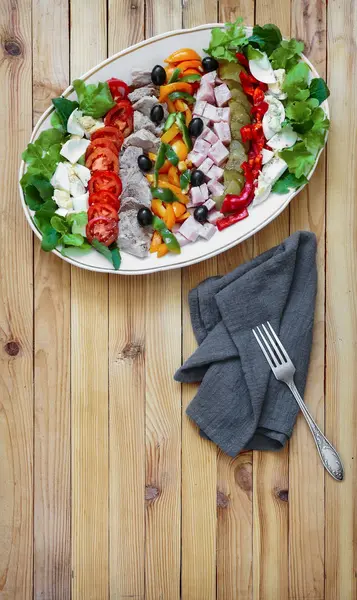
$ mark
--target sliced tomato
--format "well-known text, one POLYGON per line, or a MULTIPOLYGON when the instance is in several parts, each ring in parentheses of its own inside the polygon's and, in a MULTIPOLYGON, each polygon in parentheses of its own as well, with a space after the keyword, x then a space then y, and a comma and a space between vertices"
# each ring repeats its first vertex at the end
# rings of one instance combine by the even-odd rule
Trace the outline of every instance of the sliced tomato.
POLYGON ((98 138, 100 139, 93 140, 86 150, 85 158, 87 161, 87 159, 94 150, 94 149, 99 147, 102 148, 109 148, 113 153, 117 155, 118 154, 118 150, 116 146, 110 139, 106 138, 98 138))
POLYGON ((111 204, 103 202, 98 202, 100 203, 95 203, 90 206, 88 210, 88 221, 92 220, 92 219, 97 217, 102 216, 114 219, 116 221, 118 221, 118 212, 111 204))
POLYGON ((91 143, 95 140, 103 138, 111 140, 116 146, 119 152, 121 148, 124 141, 124 136, 118 128, 113 126, 106 126, 97 130, 91 134, 91 143))
POLYGON ((108 148, 102 147, 97 147, 90 153, 85 163, 86 167, 92 171, 112 171, 118 174, 119 170, 119 160, 118 155, 108 148))
POLYGON ((103 216, 99 216, 94 218, 89 221, 86 227, 86 236, 90 244, 95 239, 107 246, 109 246, 117 239, 118 235, 118 223, 114 219, 103 216))
POLYGON ((110 78, 107 82, 114 101, 116 102, 121 99, 127 97, 129 92, 129 86, 123 81, 119 79, 115 78, 110 78))
POLYGON ((105 117, 104 122, 106 126, 114 126, 118 128, 126 138, 133 130, 133 108, 131 104, 128 100, 124 99, 118 101, 116 106, 111 109, 105 117))
POLYGON ((122 189, 122 183, 120 177, 115 173, 111 171, 95 171, 92 175, 88 185, 90 195, 100 191, 104 191, 112 193, 116 197, 120 196, 122 189))
POLYGON ((113 207, 118 212, 120 207, 120 202, 118 198, 114 194, 110 192, 105 190, 100 190, 102 191, 95 192, 89 195, 89 203, 90 207, 95 204, 108 204, 113 207))

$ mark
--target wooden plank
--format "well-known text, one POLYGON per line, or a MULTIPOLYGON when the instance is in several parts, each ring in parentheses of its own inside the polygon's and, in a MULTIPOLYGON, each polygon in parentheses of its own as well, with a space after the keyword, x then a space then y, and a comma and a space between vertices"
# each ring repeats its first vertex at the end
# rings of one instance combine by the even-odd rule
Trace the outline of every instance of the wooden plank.
MULTIPOLYGON (((108 463, 109 459, 108 420, 108 276, 71 268, 71 305, 72 421, 72 565, 73 575, 72 594, 74 599, 103 600, 109 597, 109 545, 108 526, 109 482, 108 463)), ((73 79, 105 58, 107 53, 106 2, 91 0, 84 5, 80 0, 71 0, 71 78, 73 79)))
MULTIPOLYGON (((70 599, 71 581, 70 480, 70 365, 68 359, 70 352, 70 266, 51 254, 41 252, 39 240, 35 239, 35 312, 34 316, 35 336, 35 380, 34 517, 34 598, 70 599)), ((69 76, 69 60, 68 1, 64 0, 56 4, 50 12, 46 9, 48 4, 42 0, 33 3, 33 112, 36 119, 50 104, 51 99, 67 87, 69 76), (55 33, 59 33, 56 44, 51 43, 55 33)))
MULTIPOLYGON (((324 472, 310 431, 303 417, 300 414, 290 444, 289 469, 289 571, 290 575, 289 598, 294 599, 306 598, 320 600, 324 598, 324 472), (301 486, 301 481, 305 481, 305 487, 301 486)), ((291 231, 308 230, 315 232, 318 242, 318 291, 316 307, 313 346, 308 379, 305 394, 305 400, 320 426, 324 426, 325 315, 325 155, 322 155, 319 165, 308 187, 291 202, 290 215, 291 231)), ((292 0, 292 28, 291 35, 305 41, 305 52, 316 67, 322 77, 326 77, 326 5, 323 0, 311 4, 305 12, 303 0, 292 0)))
POLYGON ((2 103, 0 165, 3 175, 0 186, 1 192, 0 246, 1 258, 0 273, 1 287, 0 310, 0 470, 0 599, 25 600, 32 598, 33 572, 33 492, 32 488, 33 468, 33 257, 32 234, 23 214, 17 185, 20 156, 29 140, 32 126, 32 92, 31 69, 32 55, 31 32, 31 1, 20 2, 2 2, 0 8, 0 80, 2 91, 2 103))
POLYGON ((341 600, 357 597, 356 560, 356 506, 355 495, 357 480, 356 453, 356 427, 357 423, 355 362, 357 325, 355 300, 356 294, 356 196, 357 190, 355 136, 351 133, 356 131, 357 121, 356 105, 353 99, 357 80, 356 54, 354 44, 357 21, 357 5, 346 1, 338 2, 332 0, 328 5, 328 81, 331 92, 330 103, 332 118, 327 154, 327 210, 326 214, 327 246, 326 299, 326 402, 325 428, 327 436, 341 453, 345 469, 345 482, 338 484, 326 475, 325 482, 326 540, 325 544, 326 600, 341 600))
MULTIPOLYGON (((217 483, 216 462, 217 448, 199 436, 198 428, 187 418, 185 411, 197 390, 197 386, 184 384, 182 388, 182 545, 181 590, 183 600, 197 600, 201 598, 212 600, 216 599, 216 529, 217 525, 216 506, 216 487, 217 483)), ((215 258, 182 270, 182 301, 183 309, 182 326, 183 360, 187 359, 197 346, 192 330, 187 298, 189 290, 196 286, 203 280, 217 274, 217 262, 215 258)), ((190 0, 183 4, 183 27, 187 28, 216 21, 218 6, 215 0, 190 0)))
MULTIPOLYGON (((279 453, 259 452, 253 452, 253 596, 254 600, 285 600, 288 596, 288 579, 289 575, 288 548, 288 447, 279 453)), ((283 35, 290 36, 290 2, 256 0, 256 22, 262 24, 274 22, 280 27, 283 35)), ((289 208, 271 224, 255 236, 255 254, 259 254, 284 240, 289 234, 289 208)))
MULTIPOLYGON (((126 277, 114 276, 109 278, 109 368, 110 420, 109 424, 110 444, 110 596, 113 600, 127 597, 144 598, 145 534, 145 505, 144 501, 145 477, 145 313, 146 277, 126 277)), ((108 45, 109 55, 142 39, 144 35, 144 3, 126 0, 119 4, 115 2, 109 2, 108 25, 108 45)))
MULTIPOLYGON (((247 600, 252 598, 252 552, 253 548, 252 527, 252 452, 245 453, 233 459, 219 451, 217 463, 217 496, 218 512, 217 535, 217 600, 247 600)), ((217 260, 218 272, 222 274, 228 273, 244 262, 251 260, 253 253, 253 238, 219 256, 217 260)), ((229 0, 220 4, 219 22, 231 22, 241 15, 246 25, 254 24, 254 0, 247 2, 237 2, 229 0)))

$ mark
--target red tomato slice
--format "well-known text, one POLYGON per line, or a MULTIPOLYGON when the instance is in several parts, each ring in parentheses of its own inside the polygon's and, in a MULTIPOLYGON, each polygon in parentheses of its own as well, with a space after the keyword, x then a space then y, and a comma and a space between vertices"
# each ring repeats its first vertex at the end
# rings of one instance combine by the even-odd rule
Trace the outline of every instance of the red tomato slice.
POLYGON ((107 204, 113 207, 115 211, 119 211, 120 206, 120 202, 118 198, 114 194, 110 192, 105 190, 100 191, 96 192, 89 195, 89 203, 90 207, 95 204, 107 204))
POLYGON ((118 128, 126 138, 133 130, 133 109, 131 103, 127 100, 123 99, 118 101, 116 106, 109 111, 105 117, 104 122, 106 126, 114 126, 118 128))
POLYGON ((115 78, 110 78, 107 82, 109 86, 110 90, 111 93, 115 102, 123 98, 126 98, 129 92, 129 86, 123 81, 119 79, 115 78))
POLYGON ((99 147, 102 148, 109 148, 113 153, 117 155, 118 151, 116 145, 110 140, 106 138, 99 138, 91 142, 86 151, 85 157, 86 161, 87 159, 94 150, 95 149, 99 147))
POLYGON ((93 171, 112 171, 118 174, 119 170, 119 160, 118 155, 108 148, 97 147, 90 153, 85 163, 87 168, 93 171))
POLYGON ((91 142, 97 139, 101 138, 105 138, 111 140, 116 146, 119 152, 121 148, 124 140, 124 136, 118 128, 113 126, 106 126, 99 129, 92 133, 91 138, 91 142))
POLYGON ((102 216, 99 216, 89 221, 86 227, 86 236, 89 242, 92 243, 93 239, 96 239, 104 245, 109 246, 117 239, 118 235, 118 223, 114 219, 102 216))
POLYGON ((117 210, 110 204, 103 202, 98 202, 100 203, 95 203, 90 206, 88 210, 88 222, 94 218, 102 216, 114 219, 116 222, 119 219, 117 210))
POLYGON ((120 196, 122 189, 122 183, 120 177, 115 173, 111 171, 95 171, 89 181, 89 191, 90 195, 100 191, 104 191, 112 193, 116 197, 120 196))

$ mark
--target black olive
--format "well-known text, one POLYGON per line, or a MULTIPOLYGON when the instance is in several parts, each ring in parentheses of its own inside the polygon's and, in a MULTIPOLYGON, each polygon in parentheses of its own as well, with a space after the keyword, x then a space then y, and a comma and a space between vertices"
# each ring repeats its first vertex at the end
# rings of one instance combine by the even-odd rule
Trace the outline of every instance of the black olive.
POLYGON ((215 58, 208 56, 202 60, 202 66, 204 70, 206 73, 211 72, 218 69, 219 65, 219 64, 215 58))
POLYGON ((147 158, 147 156, 143 154, 138 157, 138 165, 141 171, 147 172, 151 171, 151 170, 153 166, 152 162, 148 156, 147 158))
POLYGON ((164 116, 164 110, 162 105, 161 104, 157 104, 152 107, 150 114, 150 118, 154 123, 158 124, 163 120, 164 116))
POLYGON ((203 172, 197 169, 198 170, 193 170, 191 173, 191 181, 190 179, 191 185, 192 187, 196 187, 202 185, 205 181, 205 177, 203 172))
POLYGON ((140 226, 144 227, 152 224, 153 219, 153 215, 149 208, 143 207, 144 208, 140 208, 137 214, 137 218, 140 225, 140 226))
POLYGON ((151 75, 151 79, 153 84, 158 86, 163 85, 166 83, 166 72, 164 68, 160 65, 156 65, 152 70, 151 75))
POLYGON ((207 207, 202 205, 202 206, 197 207, 194 212, 194 219, 200 223, 205 223, 207 220, 208 215, 208 211, 207 207))
POLYGON ((196 117, 191 120, 191 121, 188 128, 189 133, 191 137, 195 137, 197 138, 202 132, 204 127, 204 123, 200 117, 196 117))

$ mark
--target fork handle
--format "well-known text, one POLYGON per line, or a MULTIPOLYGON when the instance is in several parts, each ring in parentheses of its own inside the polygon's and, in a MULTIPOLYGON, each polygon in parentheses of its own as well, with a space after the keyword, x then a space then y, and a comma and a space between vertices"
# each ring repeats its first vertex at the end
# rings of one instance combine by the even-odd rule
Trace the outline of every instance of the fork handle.
POLYGON ((312 416, 304 402, 294 382, 289 382, 288 385, 296 400, 308 424, 312 434, 322 462, 325 468, 334 479, 342 481, 344 477, 344 471, 342 462, 336 450, 323 434, 315 422, 312 416))

